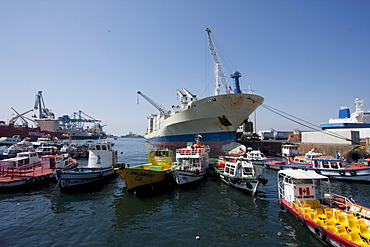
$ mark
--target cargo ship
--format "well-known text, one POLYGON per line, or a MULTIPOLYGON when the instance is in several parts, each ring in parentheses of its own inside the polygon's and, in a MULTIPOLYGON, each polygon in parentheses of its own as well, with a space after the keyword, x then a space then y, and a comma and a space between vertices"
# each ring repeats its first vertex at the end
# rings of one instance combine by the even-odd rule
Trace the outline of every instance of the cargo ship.
POLYGON ((209 42, 209 46, 215 65, 216 88, 213 96, 197 99, 197 97, 184 88, 177 90, 180 102, 180 106, 173 106, 172 111, 168 111, 160 105, 139 91, 138 93, 156 108, 159 110, 159 114, 153 114, 148 117, 148 126, 146 134, 144 136, 149 143, 159 146, 164 146, 170 148, 179 148, 185 146, 187 142, 192 142, 197 135, 201 136, 201 142, 205 145, 209 145, 212 153, 224 153, 234 148, 238 145, 235 140, 236 131, 243 122, 252 113, 263 103, 264 98, 255 94, 245 93, 241 93, 239 78, 241 77, 241 73, 237 71, 230 77, 234 79, 234 83, 233 90, 226 82, 226 77, 221 65, 220 60, 212 39, 210 29, 206 28, 209 42), (220 86, 222 83, 225 87, 224 95, 220 93, 220 86))

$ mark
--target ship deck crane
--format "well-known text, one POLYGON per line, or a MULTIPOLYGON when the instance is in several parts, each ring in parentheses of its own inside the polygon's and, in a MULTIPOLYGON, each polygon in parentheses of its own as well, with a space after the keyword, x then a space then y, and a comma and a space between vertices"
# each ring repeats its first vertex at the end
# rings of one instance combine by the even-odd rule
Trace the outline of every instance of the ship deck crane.
POLYGON ((26 119, 27 119, 34 122, 35 121, 24 116, 26 114, 34 110, 32 109, 20 114, 21 113, 18 113, 12 106, 11 108, 17 115, 11 119, 9 121, 10 124, 14 125, 14 124, 20 117, 23 121, 23 125, 26 126, 28 126, 28 123, 26 119))
POLYGON ((214 43, 213 39, 211 35, 211 31, 209 27, 208 27, 204 30, 206 30, 208 37, 208 46, 212 57, 215 64, 215 72, 216 84, 215 95, 219 95, 220 91, 220 87, 221 83, 225 86, 226 93, 230 93, 232 92, 230 88, 229 84, 226 79, 227 78, 223 69, 221 61, 214 43))
POLYGON ((34 109, 37 110, 39 110, 39 117, 40 119, 45 118, 53 118, 55 117, 54 113, 53 113, 48 109, 45 106, 44 99, 43 101, 42 91, 38 91, 37 95, 36 93, 35 104, 34 109))
POLYGON ((163 107, 154 101, 144 94, 141 92, 139 91, 136 93, 140 95, 145 99, 157 109, 162 115, 167 116, 170 114, 170 111, 167 110, 163 107))

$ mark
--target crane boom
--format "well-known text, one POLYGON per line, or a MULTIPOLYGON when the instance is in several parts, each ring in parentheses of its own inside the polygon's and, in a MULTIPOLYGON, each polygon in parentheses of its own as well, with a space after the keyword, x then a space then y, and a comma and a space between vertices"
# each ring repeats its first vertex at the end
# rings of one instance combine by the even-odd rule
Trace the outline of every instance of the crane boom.
POLYGON ((160 111, 160 113, 166 116, 170 114, 170 111, 168 111, 163 107, 148 97, 144 94, 139 91, 136 93, 140 95, 145 99, 156 108, 156 109, 160 111))
POLYGON ((221 82, 225 87, 227 93, 230 93, 230 88, 228 83, 226 79, 225 73, 222 66, 218 53, 211 35, 211 31, 209 27, 208 27, 204 30, 206 30, 208 37, 208 44, 211 55, 215 64, 215 74, 216 84, 215 95, 218 95, 220 91, 220 86, 221 82))
POLYGON ((47 117, 55 118, 54 113, 53 113, 48 109, 45 106, 44 99, 43 101, 42 91, 38 91, 38 93, 36 95, 35 104, 34 109, 37 110, 38 108, 39 112, 39 118, 49 118, 47 117))
POLYGON ((11 108, 17 115, 11 119, 9 121, 10 124, 14 124, 17 120, 19 118, 21 118, 23 120, 23 124, 26 126, 28 126, 28 123, 25 118, 24 115, 34 110, 32 109, 21 114, 16 111, 12 106, 11 108))

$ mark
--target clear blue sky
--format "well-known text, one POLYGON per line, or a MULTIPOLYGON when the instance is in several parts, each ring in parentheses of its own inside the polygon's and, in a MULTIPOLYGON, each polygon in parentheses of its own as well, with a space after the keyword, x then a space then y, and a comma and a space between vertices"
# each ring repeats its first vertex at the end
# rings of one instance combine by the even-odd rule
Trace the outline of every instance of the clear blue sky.
MULTIPOLYGON (((33 108, 37 91, 42 90, 46 106, 59 116, 81 110, 106 124, 105 130, 110 134, 121 135, 130 132, 144 134, 147 126, 147 116, 158 111, 142 98, 137 102, 138 89, 167 109, 178 103, 175 89, 184 87, 199 97, 210 96, 214 88, 213 73, 213 63, 208 49, 205 28, 210 27, 221 54, 229 60, 223 60, 226 73, 230 74, 238 69, 242 74, 241 83, 244 90, 249 87, 264 98, 266 104, 317 125, 337 116, 340 106, 346 105, 353 111, 355 98, 365 99, 365 110, 370 110, 370 1, 288 1, 268 1, 232 0, 228 1, 170 0, 133 0, 127 1, 99 0, 62 1, 46 0, 34 1, 0 0, 0 72, 1 94, 0 119, 7 122, 12 116, 11 106, 21 113, 33 108)), ((307 129, 260 107, 257 111, 257 130, 274 129, 280 130, 307 129)))

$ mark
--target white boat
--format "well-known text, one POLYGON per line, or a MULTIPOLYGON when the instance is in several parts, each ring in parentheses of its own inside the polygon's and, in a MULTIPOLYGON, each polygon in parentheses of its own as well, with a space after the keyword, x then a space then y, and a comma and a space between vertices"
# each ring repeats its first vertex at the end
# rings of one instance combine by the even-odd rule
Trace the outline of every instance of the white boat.
POLYGON ((39 156, 50 154, 56 154, 58 150, 58 148, 54 146, 41 146, 37 147, 35 151, 36 151, 36 154, 37 152, 39 156))
POLYGON ((74 168, 78 166, 76 159, 71 158, 69 155, 59 154, 47 154, 49 155, 44 155, 40 157, 42 167, 45 168, 53 169, 57 169, 66 170, 74 168))
POLYGON ((32 143, 34 147, 45 146, 59 146, 61 145, 58 138, 54 137, 53 138, 47 135, 48 136, 45 136, 37 138, 37 141, 33 142, 32 143))
POLYGON ((114 167, 117 163, 117 151, 113 150, 110 144, 106 143, 94 143, 90 145, 89 152, 88 165, 85 167, 78 167, 74 169, 64 170, 57 170, 56 174, 59 186, 61 189, 74 188, 84 185, 88 185, 94 182, 100 181, 111 176, 115 174, 114 167))
POLYGON ((12 137, 1 137, 0 140, 0 146, 3 145, 12 145, 16 144, 21 141, 21 137, 19 135, 15 135, 12 137))
POLYGON ((259 150, 253 150, 247 149, 247 153, 245 155, 245 160, 249 161, 256 165, 263 165, 265 162, 275 160, 274 158, 268 158, 259 150))
POLYGON ((25 148, 17 145, 13 145, 5 149, 3 153, 1 154, 1 158, 3 159, 16 157, 18 153, 28 151, 25 148))
POLYGON ((282 170, 278 172, 278 194, 279 196, 278 203, 281 209, 286 209, 295 216, 301 225, 308 228, 314 235, 327 245, 334 246, 369 246, 370 236, 369 232, 370 218, 370 209, 355 203, 353 199, 331 193, 330 180, 326 177, 312 171, 294 170, 282 170))
POLYGON ((299 151, 298 150, 299 146, 297 144, 291 143, 285 143, 283 144, 282 145, 282 150, 281 152, 282 156, 287 158, 292 157, 299 155, 299 151))
POLYGON ((187 185, 194 184, 202 179, 206 174, 208 170, 209 166, 209 154, 210 150, 209 146, 204 145, 199 143, 199 138, 197 138, 195 144, 189 142, 187 147, 178 149, 176 151, 176 163, 175 161, 176 169, 172 173, 174 179, 179 186, 183 186, 187 185))
POLYGON ((28 152, 21 152, 17 153, 17 156, 12 158, 0 160, 0 169, 5 170, 11 169, 15 169, 32 166, 37 166, 41 165, 41 161, 37 153, 36 152, 32 152, 26 151, 28 152))
POLYGON ((239 158, 233 157, 220 157, 220 159, 215 167, 215 171, 217 175, 221 180, 223 182, 230 186, 252 195, 256 195, 255 194, 260 183, 264 185, 269 181, 260 175, 258 175, 254 166, 251 162, 239 158))
POLYGON ((210 52, 215 62, 216 88, 213 96, 206 97, 201 99, 184 88, 177 90, 180 102, 179 106, 172 106, 172 111, 167 110, 139 91, 138 93, 156 108, 159 112, 148 117, 148 126, 147 131, 144 136, 151 144, 172 148, 180 148, 185 146, 187 142, 192 142, 195 135, 202 134, 202 143, 209 145, 212 153, 225 153, 239 145, 235 141, 236 131, 243 121, 263 103, 264 98, 258 95, 242 93, 239 84, 239 79, 242 73, 236 72, 231 76, 234 80, 234 86, 233 91, 226 81, 226 77, 224 73, 211 36, 211 31, 207 28, 210 52), (221 94, 220 85, 225 86, 224 94, 221 94))

